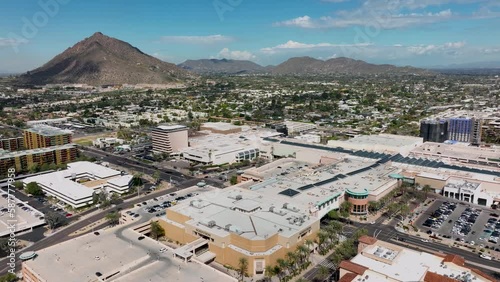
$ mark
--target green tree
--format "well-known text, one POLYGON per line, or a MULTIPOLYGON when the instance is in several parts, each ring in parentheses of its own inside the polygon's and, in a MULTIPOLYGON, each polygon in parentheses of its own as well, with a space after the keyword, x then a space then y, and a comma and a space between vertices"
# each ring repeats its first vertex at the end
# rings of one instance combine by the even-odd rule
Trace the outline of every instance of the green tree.
POLYGON ((239 257, 237 271, 240 277, 239 276, 239 281, 243 281, 245 276, 247 275, 248 267, 248 261, 246 258, 242 257, 240 259, 239 257))
POLYGON ((28 169, 30 173, 36 173, 40 171, 40 167, 38 163, 33 163, 35 164, 30 165, 28 169))
POLYGON ((13 282, 18 281, 18 279, 16 275, 12 273, 8 273, 0 277, 0 282, 13 282))
POLYGON ((50 211, 45 214, 45 220, 50 230, 51 229, 52 230, 56 228, 64 225, 67 223, 67 219, 62 215, 58 213, 50 211))
POLYGON ((141 173, 135 173, 133 176, 132 181, 132 185, 135 186, 139 186, 143 185, 143 181, 142 178, 143 174, 141 173))
POLYGON ((152 221, 151 224, 151 237, 156 240, 161 237, 165 236, 165 231, 163 227, 156 221, 152 221))
POLYGON ((330 275, 330 269, 328 267, 321 265, 319 269, 318 273, 316 277, 321 281, 325 281, 330 275))
POLYGON ((230 178, 230 181, 231 185, 236 185, 237 183, 237 177, 238 176, 234 175, 230 178))
POLYGON ((272 281, 272 279, 276 274, 274 270, 276 269, 274 267, 270 265, 266 265, 265 269, 265 273, 264 274, 266 278, 267 281, 272 281))
POLYGON ((159 171, 157 169, 153 174, 152 176, 155 182, 155 184, 158 184, 159 183, 161 179, 161 175, 159 171))
POLYGON ((26 185, 25 192, 34 196, 41 196, 44 194, 42 190, 39 185, 35 182, 31 182, 26 185))
POLYGON ((119 224, 119 221, 121 216, 120 212, 110 212, 112 213, 108 213, 105 218, 112 226, 119 224))
POLYGON ((349 217, 350 214, 352 209, 353 205, 352 203, 348 201, 344 201, 340 206, 339 208, 340 216, 345 218, 349 217))
POLYGON ((429 191, 430 193, 433 189, 428 185, 424 185, 424 188, 423 186, 422 190, 425 194, 425 198, 427 198, 429 191))
POLYGON ((23 183, 24 182, 19 181, 15 181, 13 184, 14 187, 19 190, 22 190, 24 186, 23 183))

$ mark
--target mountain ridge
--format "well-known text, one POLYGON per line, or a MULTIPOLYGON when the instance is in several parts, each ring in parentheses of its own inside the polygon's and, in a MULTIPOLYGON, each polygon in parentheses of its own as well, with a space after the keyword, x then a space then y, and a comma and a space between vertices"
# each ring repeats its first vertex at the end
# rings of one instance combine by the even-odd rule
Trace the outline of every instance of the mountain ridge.
POLYGON ((21 75, 18 80, 22 83, 34 84, 77 83, 82 83, 92 85, 135 84, 160 84, 176 82, 181 82, 187 79, 193 78, 193 75, 179 68, 174 64, 165 62, 146 54, 139 49, 124 41, 104 35, 99 31, 68 48, 40 67, 21 75))

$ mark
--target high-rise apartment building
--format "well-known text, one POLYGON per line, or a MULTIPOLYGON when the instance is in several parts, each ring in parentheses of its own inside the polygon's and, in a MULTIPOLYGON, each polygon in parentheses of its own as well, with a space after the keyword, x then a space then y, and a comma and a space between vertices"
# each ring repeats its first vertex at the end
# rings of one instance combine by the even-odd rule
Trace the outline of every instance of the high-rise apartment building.
POLYGON ((438 120, 425 120, 421 121, 420 130, 420 137, 422 137, 424 142, 433 142, 442 143, 448 139, 448 120, 442 120, 436 119, 438 120))
POLYGON ((482 133, 483 120, 481 119, 475 119, 477 118, 473 119, 473 126, 471 134, 471 140, 470 142, 474 145, 478 145, 481 143, 482 133))
POLYGON ((16 138, 12 138, 0 139, 0 149, 2 149, 8 151, 16 151, 24 149, 24 141, 23 137, 14 137, 16 138))
POLYGON ((14 152, 6 152, 0 153, 0 175, 5 175, 9 168, 15 168, 16 173, 29 170, 32 165, 55 164, 57 165, 75 161, 77 157, 77 150, 75 146, 69 143, 68 145, 44 148, 14 152))
POLYGON ((58 128, 45 125, 37 125, 37 126, 24 130, 24 144, 26 149, 34 149, 51 147, 64 145, 72 143, 72 132, 68 130, 63 130, 58 128))
POLYGON ((152 130, 152 138, 153 152, 158 153, 172 153, 188 147, 188 129, 186 126, 178 125, 169 126, 163 125, 156 128, 152 130))
POLYGON ((470 142, 471 140, 471 135, 473 130, 474 124, 474 122, 472 118, 453 118, 449 119, 449 126, 448 130, 449 136, 449 140, 461 142, 470 142))

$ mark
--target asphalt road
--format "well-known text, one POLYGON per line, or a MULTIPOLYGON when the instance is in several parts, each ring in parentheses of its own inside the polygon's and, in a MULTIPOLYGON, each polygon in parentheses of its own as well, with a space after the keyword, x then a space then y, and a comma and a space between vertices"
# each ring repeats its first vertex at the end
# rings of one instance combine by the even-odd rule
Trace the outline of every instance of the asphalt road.
MULTIPOLYGON (((184 175, 182 173, 172 170, 158 169, 150 165, 137 162, 96 150, 87 150, 84 154, 98 158, 104 161, 124 167, 141 171, 145 173, 152 174, 156 171, 160 171, 160 176, 162 180, 169 181, 173 180, 179 183, 172 188, 165 190, 156 191, 151 193, 117 205, 115 207, 105 210, 79 221, 75 222, 54 234, 37 242, 20 252, 35 251, 46 248, 73 238, 68 235, 86 226, 91 222, 96 222, 105 217, 110 211, 118 209, 125 209, 133 205, 161 196, 188 188, 197 184, 201 179, 196 178, 184 175)), ((223 183, 212 179, 202 179, 209 185, 220 188, 224 187, 223 183)), ((6 274, 9 268, 6 264, 5 258, 0 261, 0 275, 6 274)), ((21 263, 18 259, 16 262, 16 270, 20 270, 21 263)), ((85 212, 85 214, 92 213, 95 209, 85 212)), ((95 228, 100 228, 106 226, 104 225, 95 228)))

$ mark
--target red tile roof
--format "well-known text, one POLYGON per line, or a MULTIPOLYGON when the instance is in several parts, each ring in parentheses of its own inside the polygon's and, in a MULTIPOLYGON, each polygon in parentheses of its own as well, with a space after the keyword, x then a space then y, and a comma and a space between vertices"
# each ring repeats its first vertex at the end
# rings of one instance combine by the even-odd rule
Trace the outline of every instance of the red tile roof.
POLYGON ((339 268, 341 268, 353 273, 360 275, 362 275, 368 268, 358 264, 354 263, 353 262, 344 260, 340 263, 339 268))
POLYGON ((377 239, 366 235, 364 235, 360 237, 358 241, 365 244, 372 245, 376 243, 377 241, 377 239))
POLYGON ((425 276, 424 279, 425 282, 456 282, 459 281, 452 278, 446 277, 442 275, 428 271, 425 276))
POLYGON ((345 275, 340 278, 341 279, 337 281, 339 282, 351 282, 359 275, 352 273, 346 273, 345 275))
POLYGON ((465 261, 463 257, 456 255, 450 254, 445 256, 443 262, 451 262, 459 266, 463 266, 465 265, 465 261))

